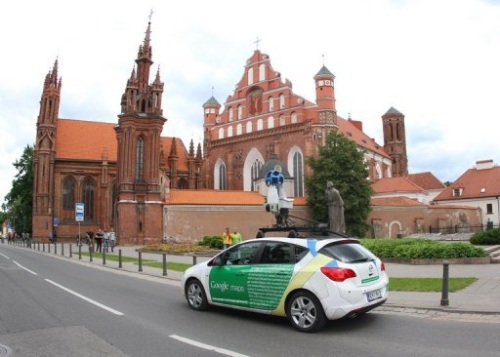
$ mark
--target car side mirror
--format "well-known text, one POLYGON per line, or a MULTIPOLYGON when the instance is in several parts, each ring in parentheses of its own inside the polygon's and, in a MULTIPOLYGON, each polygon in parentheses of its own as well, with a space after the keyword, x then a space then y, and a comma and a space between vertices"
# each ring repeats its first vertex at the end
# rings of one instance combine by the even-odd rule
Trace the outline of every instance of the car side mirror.
POLYGON ((208 264, 208 266, 220 266, 224 265, 224 262, 221 256, 215 256, 208 264))

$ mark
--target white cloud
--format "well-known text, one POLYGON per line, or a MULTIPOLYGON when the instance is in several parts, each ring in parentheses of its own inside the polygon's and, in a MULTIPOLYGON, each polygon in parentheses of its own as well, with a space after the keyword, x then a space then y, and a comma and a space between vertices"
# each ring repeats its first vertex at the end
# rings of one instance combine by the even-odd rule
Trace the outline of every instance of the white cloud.
POLYGON ((202 139, 202 105, 213 94, 222 105, 241 78, 246 60, 252 55, 257 37, 261 39, 258 48, 270 56, 273 68, 292 81, 295 93, 314 101, 314 76, 324 63, 336 76, 337 111, 340 115, 363 121, 365 132, 380 143, 382 138, 381 116, 392 106, 405 114, 410 172, 432 171, 442 181, 453 181, 477 160, 490 159, 500 162, 499 152, 496 146, 500 116, 498 100, 500 77, 500 5, 494 1, 412 1, 376 0, 284 2, 257 0, 237 7, 231 0, 170 2, 155 0, 145 2, 88 0, 82 3, 58 0, 20 0, 0 4, 0 30, 3 34, 0 91, 1 156, 0 169, 0 201, 8 192, 15 173, 12 163, 20 157, 25 146, 34 143, 40 96, 44 78, 57 57, 63 82, 60 117, 114 122, 120 109, 120 99, 144 35, 150 10, 155 10, 152 18, 153 72, 159 64, 165 87, 163 101, 164 115, 168 118, 163 135, 181 137, 187 146, 192 138, 196 143, 202 139))

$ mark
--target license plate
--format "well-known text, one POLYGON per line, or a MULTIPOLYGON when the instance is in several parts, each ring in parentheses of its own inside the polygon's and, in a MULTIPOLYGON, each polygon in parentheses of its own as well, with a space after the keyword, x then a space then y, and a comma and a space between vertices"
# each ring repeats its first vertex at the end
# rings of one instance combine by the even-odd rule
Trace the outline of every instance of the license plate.
POLYGON ((367 293, 367 297, 368 301, 372 301, 378 299, 380 299, 382 297, 382 293, 381 289, 379 289, 377 290, 371 291, 367 293))

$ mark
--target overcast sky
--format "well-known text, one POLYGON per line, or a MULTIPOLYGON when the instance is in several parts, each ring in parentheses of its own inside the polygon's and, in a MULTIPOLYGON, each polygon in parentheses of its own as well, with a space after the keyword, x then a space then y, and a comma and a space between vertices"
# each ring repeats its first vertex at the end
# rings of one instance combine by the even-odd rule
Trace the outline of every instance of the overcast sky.
POLYGON ((166 119, 163 135, 180 137, 187 146, 192 138, 196 144, 202 140, 203 104, 213 94, 222 105, 243 75, 244 65, 255 49, 257 37, 260 50, 270 56, 272 67, 293 82, 294 93, 314 101, 314 76, 324 63, 336 77, 336 105, 339 116, 363 121, 364 131, 382 145, 382 115, 392 106, 405 115, 409 173, 431 172, 442 181, 453 181, 479 160, 492 159, 499 164, 500 107, 500 0, 442 0, 414 1, 364 0, 252 1, 218 0, 150 1, 108 0, 65 1, 47 0, 17 0, 0 3, 0 26, 2 54, 0 58, 0 203, 9 191, 16 172, 12 163, 20 158, 25 147, 35 142, 37 116, 44 78, 57 57, 63 83, 60 110, 60 118, 116 122, 120 109, 120 99, 133 67, 152 10, 153 74, 160 65, 161 79, 165 82, 163 108, 166 119))

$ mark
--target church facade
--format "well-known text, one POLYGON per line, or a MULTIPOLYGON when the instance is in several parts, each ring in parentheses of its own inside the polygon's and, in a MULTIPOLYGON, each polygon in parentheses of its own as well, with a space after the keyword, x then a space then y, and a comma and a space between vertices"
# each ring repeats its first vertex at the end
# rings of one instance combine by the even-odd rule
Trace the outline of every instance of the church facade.
POLYGON ((316 97, 314 103, 293 92, 291 80, 281 78, 281 73, 273 69, 269 56, 256 50, 246 63, 243 75, 232 94, 227 99, 223 106, 212 96, 204 105, 204 151, 205 155, 204 176, 205 186, 209 188, 251 191, 260 191, 256 184, 265 172, 260 171, 266 161, 276 158, 282 163, 292 182, 290 196, 299 197, 305 196, 304 177, 311 174, 311 169, 305 165, 305 158, 317 155, 319 146, 324 145, 329 132, 337 131, 352 139, 365 153, 365 160, 369 168, 370 179, 374 180, 386 177, 407 175, 407 163, 404 115, 392 107, 383 116, 384 146, 380 145, 363 132, 362 122, 343 118, 337 115, 335 95, 335 77, 325 65, 314 75, 314 81, 316 97))
POLYGON ((34 157, 33 224, 33 237, 45 239, 52 233, 60 237, 72 237, 90 231, 115 229, 120 244, 145 244, 159 242, 165 235, 170 190, 175 190, 179 196, 182 190, 207 195, 207 191, 262 191, 265 163, 279 163, 286 174, 288 197, 306 197, 304 178, 311 173, 304 160, 318 153, 318 145, 323 145, 329 132, 338 131, 350 138, 364 151, 371 179, 407 175, 407 165, 404 115, 391 107, 382 117, 385 144, 380 145, 363 132, 362 122, 338 116, 335 101, 335 76, 324 66, 313 76, 316 96, 312 102, 293 92, 291 82, 273 69, 268 55, 256 50, 247 61, 240 81, 223 106, 213 97, 203 104, 204 130, 203 147, 190 142, 188 149, 179 138, 162 136, 167 119, 163 115, 162 103, 163 87, 159 71, 151 75, 153 61, 149 22, 143 43, 139 47, 135 65, 121 98, 121 109, 117 121, 107 123, 88 120, 59 118, 59 108, 62 95, 62 81, 59 76, 57 59, 45 79, 40 103, 34 157), (83 208, 83 214, 77 219, 76 203, 83 208))

